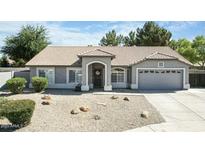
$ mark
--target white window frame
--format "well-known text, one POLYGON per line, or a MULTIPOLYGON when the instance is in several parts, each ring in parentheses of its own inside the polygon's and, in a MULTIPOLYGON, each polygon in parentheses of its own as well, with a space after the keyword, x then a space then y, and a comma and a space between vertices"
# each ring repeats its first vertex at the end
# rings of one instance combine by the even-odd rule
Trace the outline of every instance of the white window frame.
POLYGON ((164 63, 165 62, 162 61, 158 62, 158 68, 164 68, 164 63), (161 63, 162 65, 163 66, 160 65, 161 63))
POLYGON ((120 67, 113 67, 111 71, 111 82, 116 84, 119 83, 126 83, 126 71, 128 71, 124 68, 120 67), (124 80, 125 81, 121 82, 116 81, 118 82, 112 82, 112 74, 114 70, 115 72, 115 69, 122 69, 124 72, 124 80))
POLYGON ((39 70, 52 70, 53 72, 53 82, 51 83, 47 83, 50 84, 54 84, 55 82, 55 68, 53 67, 37 67, 36 70, 36 74, 39 78, 39 70))
MULTIPOLYGON (((70 70, 74 70, 77 71, 75 70, 81 71, 82 74, 82 68, 74 67, 67 67, 66 76, 67 76, 66 79, 66 83, 69 84, 77 84, 78 82, 77 83, 75 78, 75 82, 69 82, 69 72, 70 70)), ((82 80, 82 78, 80 79, 82 80)), ((83 81, 81 81, 81 82, 82 82, 83 81)))

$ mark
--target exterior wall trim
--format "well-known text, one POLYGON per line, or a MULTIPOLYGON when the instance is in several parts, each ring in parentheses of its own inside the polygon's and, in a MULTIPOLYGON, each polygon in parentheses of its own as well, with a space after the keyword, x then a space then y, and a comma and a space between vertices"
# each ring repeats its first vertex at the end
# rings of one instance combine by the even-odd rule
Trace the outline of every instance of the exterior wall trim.
POLYGON ((127 68, 121 67, 117 66, 119 67, 116 66, 114 67, 112 67, 111 70, 111 78, 112 76, 112 71, 118 68, 123 70, 124 72, 124 82, 112 82, 112 81, 111 79, 111 83, 114 89, 115 88, 127 88, 128 87, 127 78, 127 68))
MULTIPOLYGON (((126 68, 120 67, 112 67, 111 71, 111 75, 112 75, 112 71, 118 68, 123 70, 124 72, 124 82, 116 82, 119 83, 126 83, 126 79, 127 71, 126 73, 127 69, 126 68)), ((112 83, 112 82, 111 81, 111 83, 112 83)))
POLYGON ((75 83, 70 83, 69 80, 69 70, 81 70, 82 72, 82 68, 76 67, 66 67, 66 83, 69 84, 77 84, 75 83))
POLYGON ((185 84, 185 78, 186 72, 185 68, 136 68, 136 84, 133 84, 133 87, 131 84, 132 89, 138 89, 139 81, 138 82, 139 77, 138 74, 138 70, 182 70, 183 72, 183 89, 188 89, 189 87, 189 85, 187 84, 185 84))
MULTIPOLYGON (((48 87, 50 89, 75 89, 75 86, 78 84, 73 83, 67 84, 69 83, 57 83, 53 84, 49 84, 48 87)), ((32 85, 32 83, 30 83, 29 86, 29 88, 33 88, 32 85)))

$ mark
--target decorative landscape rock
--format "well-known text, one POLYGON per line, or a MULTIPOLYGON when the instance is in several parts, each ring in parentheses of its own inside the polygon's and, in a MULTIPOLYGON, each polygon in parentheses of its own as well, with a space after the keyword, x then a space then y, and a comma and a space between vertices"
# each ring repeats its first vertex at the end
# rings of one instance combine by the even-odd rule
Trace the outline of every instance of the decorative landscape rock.
POLYGON ((118 97, 113 95, 111 98, 112 99, 118 99, 118 97))
POLYGON ((50 105, 50 102, 48 101, 44 101, 40 104, 45 105, 50 105))
POLYGON ((51 97, 49 95, 45 95, 40 99, 47 100, 51 100, 51 97))
POLYGON ((89 108, 83 107, 78 108, 80 109, 80 111, 84 112, 88 112, 89 110, 89 108))
POLYGON ((149 112, 148 111, 144 111, 141 113, 141 117, 148 119, 149 117, 149 112))
POLYGON ((104 103, 97 103, 97 105, 101 105, 105 107, 106 107, 106 104, 104 103))
POLYGON ((124 99, 122 100, 129 101, 129 98, 128 97, 124 97, 124 99))
POLYGON ((78 114, 79 112, 78 111, 73 109, 73 111, 72 109, 70 113, 73 114, 78 114))
POLYGON ((94 115, 94 119, 96 120, 100 120, 102 118, 98 115, 94 115))

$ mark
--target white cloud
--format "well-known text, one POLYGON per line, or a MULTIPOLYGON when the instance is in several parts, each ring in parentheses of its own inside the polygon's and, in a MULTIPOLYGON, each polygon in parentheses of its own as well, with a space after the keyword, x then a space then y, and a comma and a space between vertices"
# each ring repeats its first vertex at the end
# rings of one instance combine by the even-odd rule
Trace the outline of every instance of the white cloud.
POLYGON ((146 22, 137 22, 133 21, 130 21, 126 22, 120 22, 116 23, 113 25, 109 27, 108 27, 111 31, 111 29, 115 29, 116 30, 118 34, 127 35, 129 35, 127 34, 131 31, 135 31, 137 28, 141 28, 144 24, 146 22))
MULTIPOLYGON (((135 30, 139 27, 141 28, 144 24, 146 22, 140 21, 142 22, 131 21, 121 22, 117 21, 93 23, 88 25, 84 27, 70 27, 68 22, 67 26, 63 25, 62 22, 46 22, 42 21, 36 22, 32 22, 26 21, 28 22, 0 22, 0 46, 4 45, 3 41, 7 35, 8 36, 9 36, 18 32, 22 26, 27 24, 38 25, 42 25, 46 27, 48 29, 50 40, 54 45, 90 45, 90 44, 94 45, 98 45, 98 42, 99 44, 101 38, 105 35, 105 33, 113 29, 115 29, 116 30, 118 34, 127 35, 131 30, 135 30)), ((184 29, 188 27, 192 26, 198 22, 166 22, 162 21, 164 22, 158 22, 159 25, 164 27, 168 29, 172 32, 174 33, 179 32, 184 29)))
POLYGON ((57 24, 49 24, 46 26, 49 32, 49 36, 52 43, 52 44, 59 45, 88 45, 93 44, 91 45, 96 45, 100 42, 99 41, 103 35, 103 33, 99 32, 90 33, 86 32, 81 32, 81 30, 77 28, 66 28, 62 26, 61 25, 56 23, 57 24))
POLYGON ((31 22, 27 21, 25 22, 0 22, 0 46, 4 45, 4 42, 3 42, 6 37, 17 33, 23 25, 31 24, 34 25, 41 25, 45 26, 48 30, 51 43, 55 45, 90 45, 90 44, 94 45, 98 45, 98 42, 99 44, 101 38, 105 35, 105 33, 113 29, 115 29, 116 30, 118 34, 126 35, 132 30, 136 30, 136 28, 141 27, 145 23, 143 22, 136 22, 132 21, 124 22, 115 21, 111 22, 101 22, 88 25, 84 27, 79 28, 62 25, 62 22, 46 22, 42 21, 36 22, 31 22))
POLYGON ((6 37, 17 33, 23 25, 31 24, 34 25, 42 25, 46 27, 48 29, 50 40, 53 43, 51 44, 64 45, 86 45, 90 44, 97 45, 99 42, 104 33, 98 32, 91 33, 85 32, 81 32, 81 29, 74 27, 66 27, 61 24, 61 22, 16 22, 0 22, 0 46, 4 45, 4 41, 6 37))
POLYGON ((197 22, 191 21, 168 21, 170 22, 166 21, 168 22, 162 21, 164 22, 159 22, 159 25, 168 29, 172 32, 179 32, 187 28, 189 28, 189 27, 194 25, 198 23, 197 22))

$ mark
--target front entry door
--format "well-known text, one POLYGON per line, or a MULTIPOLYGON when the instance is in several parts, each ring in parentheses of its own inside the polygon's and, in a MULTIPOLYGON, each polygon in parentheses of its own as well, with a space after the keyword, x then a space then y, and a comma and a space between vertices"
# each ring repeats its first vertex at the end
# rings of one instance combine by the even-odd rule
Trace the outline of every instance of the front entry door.
POLYGON ((94 81, 93 80, 94 86, 94 88, 102 88, 102 69, 94 69, 93 72, 93 79, 94 81))

